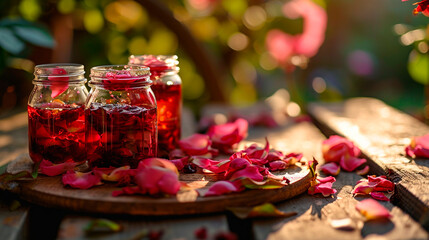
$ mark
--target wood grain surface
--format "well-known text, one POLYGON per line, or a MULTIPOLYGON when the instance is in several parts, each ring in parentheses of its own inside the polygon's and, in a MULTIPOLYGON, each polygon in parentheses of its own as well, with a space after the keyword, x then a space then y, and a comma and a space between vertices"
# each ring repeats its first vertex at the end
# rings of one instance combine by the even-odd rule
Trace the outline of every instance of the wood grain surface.
POLYGON ((396 191, 392 201, 407 212, 416 220, 429 230, 429 160, 421 159, 411 159, 405 155, 405 148, 410 142, 411 137, 424 135, 429 133, 429 127, 416 119, 387 105, 380 100, 369 98, 356 98, 339 103, 316 103, 309 105, 308 110, 311 115, 320 129, 329 135, 336 134, 344 136, 356 143, 366 157, 367 156, 372 173, 387 175, 389 179, 396 183, 396 191))

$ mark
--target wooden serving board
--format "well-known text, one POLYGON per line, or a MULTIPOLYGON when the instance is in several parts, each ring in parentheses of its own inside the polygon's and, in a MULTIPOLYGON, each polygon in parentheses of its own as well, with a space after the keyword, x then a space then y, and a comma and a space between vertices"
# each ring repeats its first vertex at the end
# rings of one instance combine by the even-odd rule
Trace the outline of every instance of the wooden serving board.
MULTIPOLYGON (((152 215, 197 214, 223 211, 230 207, 252 206, 268 202, 277 202, 291 198, 304 192, 309 188, 312 175, 305 164, 304 166, 295 166, 283 171, 275 172, 275 174, 287 177, 292 183, 279 189, 259 190, 246 190, 243 192, 219 196, 207 197, 199 197, 195 190, 181 190, 175 197, 165 197, 157 198, 149 196, 137 195, 112 197, 112 191, 121 189, 111 184, 106 184, 85 190, 64 187, 61 181, 61 177, 54 177, 40 176, 36 179, 31 181, 20 181, 19 186, 11 190, 17 193, 24 199, 30 202, 44 206, 50 207, 63 208, 75 211, 98 213, 142 215, 152 215)), ((180 180, 189 184, 190 186, 203 189, 207 188, 216 181, 215 175, 193 173, 195 174, 180 174, 180 180)))

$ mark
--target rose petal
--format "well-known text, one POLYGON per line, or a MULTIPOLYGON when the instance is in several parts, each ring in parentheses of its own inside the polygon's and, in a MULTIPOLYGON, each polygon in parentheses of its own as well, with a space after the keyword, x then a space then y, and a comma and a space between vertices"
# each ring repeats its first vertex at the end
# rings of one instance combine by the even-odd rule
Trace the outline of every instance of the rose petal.
POLYGON ((286 155, 284 159, 288 164, 289 165, 294 165, 298 162, 300 162, 303 156, 303 154, 301 153, 290 153, 286 155))
POLYGON ((60 76, 63 75, 67 75, 67 71, 65 69, 61 68, 54 68, 51 74, 48 78, 49 81, 51 81, 51 87, 50 85, 51 91, 51 97, 54 98, 58 96, 62 93, 68 89, 68 85, 69 77, 67 76, 60 76))
POLYGON ((73 161, 74 160, 69 159, 63 163, 57 164, 55 164, 50 161, 46 160, 42 160, 39 167, 39 173, 49 176, 55 176, 60 175, 70 170, 73 170, 74 168, 78 163, 73 161))
POLYGON ((189 156, 187 156, 182 158, 176 159, 172 159, 168 160, 171 161, 176 167, 179 171, 183 169, 186 164, 187 164, 189 160, 189 156))
POLYGON ((365 216, 367 220, 380 219, 386 219, 391 218, 391 215, 389 211, 382 205, 375 200, 371 199, 366 199, 361 201, 356 204, 356 208, 361 214, 365 216))
POLYGON ((374 191, 370 193, 370 196, 375 199, 377 200, 386 201, 390 201, 390 199, 382 192, 374 192, 374 191))
POLYGON ((340 165, 343 170, 351 172, 352 171, 353 171, 360 166, 365 163, 366 163, 366 160, 367 159, 354 157, 347 154, 343 156, 342 156, 340 161, 340 165))
POLYGON ((101 179, 101 177, 97 175, 94 175, 93 172, 84 173, 80 172, 75 172, 71 170, 70 170, 65 174, 63 175, 62 180, 62 181, 65 186, 68 185, 73 188, 86 189, 90 188, 94 186, 102 184, 101 179))
POLYGON ((134 169, 130 169, 130 166, 121 166, 123 167, 115 168, 94 168, 93 170, 94 174, 99 175, 103 180, 113 182, 118 182, 119 185, 125 185, 131 183, 132 179, 135 175, 136 174, 136 170, 134 169))
POLYGON ((242 191, 243 189, 240 188, 236 186, 236 185, 229 181, 218 181, 211 185, 208 190, 204 195, 204 197, 213 196, 217 196, 226 194, 231 193, 242 191))
POLYGON ((357 170, 356 173, 360 175, 364 175, 368 174, 368 173, 370 169, 368 165, 366 165, 363 169, 357 170))
POLYGON ((163 193, 174 195, 177 193, 180 188, 180 183, 178 179, 178 174, 170 169, 157 166, 146 166, 142 165, 144 166, 139 166, 135 177, 135 181, 140 188, 142 192, 146 192, 152 195, 163 193))
POLYGON ((367 195, 371 193, 374 189, 374 186, 370 186, 368 182, 366 181, 360 181, 354 188, 352 192, 354 194, 360 194, 367 195))
POLYGON ((310 188, 308 189, 308 193, 311 195, 318 194, 316 193, 320 193, 325 197, 327 197, 331 195, 331 194, 335 194, 337 192, 336 190, 332 188, 332 183, 336 181, 335 177, 329 176, 324 178, 319 178, 312 182, 310 188))
POLYGON ((207 153, 211 144, 211 142, 208 135, 202 134, 194 134, 184 139, 179 140, 178 143, 183 152, 184 152, 189 155, 201 155, 207 153))
POLYGON ((394 191, 395 185, 394 183, 386 179, 386 176, 381 176, 377 177, 373 176, 368 176, 368 182, 374 186, 374 191, 390 191, 388 192, 394 191))
POLYGON ((193 157, 191 162, 201 168, 206 169, 212 172, 217 174, 220 173, 227 171, 228 168, 231 161, 229 159, 225 160, 215 161, 217 160, 212 160, 207 158, 197 157, 193 157))
POLYGON ((211 126, 208 131, 207 135, 208 134, 213 142, 213 147, 216 148, 225 153, 230 153, 235 144, 236 144, 243 140, 247 135, 248 127, 248 123, 245 119, 239 118, 232 123, 228 123, 219 125, 211 126))
POLYGON ((264 179, 263 175, 260 172, 260 168, 259 168, 256 166, 249 165, 243 169, 235 171, 229 179, 232 180, 244 177, 244 178, 247 177, 253 180, 258 181, 263 181, 264 179))
POLYGON ((281 160, 275 160, 277 161, 273 161, 268 163, 269 167, 269 168, 271 171, 282 170, 286 169, 288 166, 289 165, 285 162, 281 160))
POLYGON ((410 145, 407 146, 405 150, 407 155, 413 158, 419 157, 428 158, 429 158, 429 134, 426 135, 412 138, 410 145))
POLYGON ((341 137, 337 135, 332 135, 334 136, 331 136, 326 140, 322 142, 322 150, 323 156, 326 162, 340 162, 340 161, 342 157, 343 156, 348 153, 351 157, 356 157, 360 155, 360 151, 352 142, 345 138, 341 137))
POLYGON ((178 171, 174 163, 173 163, 169 160, 161 158, 149 158, 142 160, 139 162, 138 169, 149 167, 157 166, 159 167, 168 169, 172 171, 177 174, 178 174, 178 171))
POLYGON ((120 190, 116 190, 112 192, 112 196, 115 197, 123 195, 130 195, 141 194, 145 194, 146 192, 141 190, 138 186, 135 186, 131 187, 124 187, 120 190))
POLYGON ((321 171, 328 175, 336 176, 337 175, 340 173, 340 166, 334 162, 330 162, 325 164, 321 167, 321 171))

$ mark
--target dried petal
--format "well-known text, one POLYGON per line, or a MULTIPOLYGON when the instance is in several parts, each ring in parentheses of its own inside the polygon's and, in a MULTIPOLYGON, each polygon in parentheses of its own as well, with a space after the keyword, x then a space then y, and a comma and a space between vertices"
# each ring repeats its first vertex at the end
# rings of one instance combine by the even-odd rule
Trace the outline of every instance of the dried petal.
POLYGON ((342 157, 343 156, 347 154, 353 157, 357 157, 360 155, 360 151, 352 142, 345 138, 341 137, 337 135, 335 135, 328 137, 330 138, 322 142, 322 150, 323 156, 326 162, 340 162, 340 161, 342 157))
POLYGON ((334 189, 332 187, 333 182, 337 181, 336 180, 334 177, 330 176, 329 177, 323 178, 319 178, 312 182, 310 188, 308 189, 308 193, 311 195, 318 194, 316 193, 320 193, 325 197, 327 197, 331 195, 331 194, 335 194, 337 191, 334 189))
POLYGON ((135 177, 135 181, 140 188, 141 192, 146 192, 152 195, 163 193, 174 195, 177 193, 180 188, 180 183, 178 179, 178 174, 170 169, 157 166, 145 166, 147 165, 140 166, 140 164, 135 177))
POLYGON ((407 155, 413 158, 420 157, 425 158, 429 158, 429 133, 425 135, 420 137, 415 137, 411 139, 411 143, 407 146, 405 150, 407 155))
POLYGON ((90 188, 94 186, 102 184, 101 179, 101 177, 97 175, 94 175, 93 172, 84 173, 82 172, 75 172, 71 170, 70 170, 65 174, 63 175, 62 180, 62 181, 65 186, 68 185, 73 188, 86 189, 90 188))
POLYGON ((375 199, 378 200, 385 201, 389 201, 390 199, 382 192, 374 192, 374 191, 370 193, 370 196, 375 199))
POLYGON ((74 168, 78 163, 70 159, 64 162, 65 163, 55 164, 50 161, 44 159, 44 160, 41 161, 39 168, 39 173, 49 176, 55 176, 60 175, 70 170, 73 170, 74 168))
POLYGON ((260 172, 258 167, 256 166, 250 165, 248 166, 247 166, 243 169, 235 171, 229 179, 232 180, 240 178, 249 178, 256 181, 263 181, 264 179, 263 175, 260 172))
POLYGON ((353 171, 358 167, 365 163, 366 163, 366 159, 362 158, 359 158, 348 155, 350 154, 345 154, 345 155, 341 157, 340 164, 341 168, 346 171, 350 171, 349 172, 353 171))
POLYGON ((231 161, 229 159, 225 160, 222 160, 218 161, 200 157, 193 157, 191 162, 201 168, 206 169, 214 173, 220 173, 225 172, 228 168, 231 161))
POLYGON ((179 140, 178 144, 182 150, 184 152, 189 155, 202 155, 208 152, 209 148, 211 144, 211 140, 210 140, 208 135, 202 134, 194 134, 186 138, 179 140))
POLYGON ((321 167, 321 171, 328 175, 336 176, 337 175, 340 173, 340 166, 334 162, 330 162, 325 164, 321 167))
POLYGON ((368 174, 368 173, 370 169, 368 165, 366 165, 363 169, 357 170, 356 173, 360 175, 364 175, 368 174))
POLYGON ((219 125, 211 126, 208 131, 207 135, 208 134, 213 142, 213 147, 216 148, 225 153, 230 153, 233 147, 247 136, 248 127, 248 123, 245 119, 239 118, 233 122, 219 125))
POLYGON ((367 220, 380 219, 386 219, 391 218, 391 215, 389 211, 382 205, 375 200, 371 199, 366 199, 361 201, 356 204, 356 208, 361 214, 365 216, 367 220))
POLYGON ((244 189, 237 186, 237 185, 229 181, 218 181, 211 185, 208 190, 204 195, 205 197, 210 196, 217 196, 226 194, 230 193, 239 192, 243 190, 244 189))

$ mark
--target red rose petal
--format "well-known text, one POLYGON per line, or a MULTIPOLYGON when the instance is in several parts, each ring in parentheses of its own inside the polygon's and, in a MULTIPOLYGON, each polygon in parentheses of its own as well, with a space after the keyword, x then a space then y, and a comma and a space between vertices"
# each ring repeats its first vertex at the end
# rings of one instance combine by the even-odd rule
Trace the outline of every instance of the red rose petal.
POLYGON ((86 189, 93 187, 93 186, 102 184, 101 180, 101 176, 95 175, 91 172, 85 173, 80 172, 76 172, 69 170, 67 173, 63 175, 62 180, 62 181, 65 186, 68 185, 73 188, 86 189))
POLYGON ((367 159, 354 157, 347 154, 343 156, 342 156, 340 161, 340 165, 343 170, 351 172, 352 171, 356 170, 356 168, 357 168, 363 164, 366 163, 366 160, 367 159))
POLYGON ((373 198, 377 200, 386 201, 390 201, 390 200, 384 193, 380 192, 372 192, 371 191, 370 196, 373 198))
POLYGON ((241 189, 231 182, 229 181, 218 181, 216 182, 210 186, 208 190, 204 195, 205 197, 210 196, 217 196, 241 191, 243 189, 241 189))
POLYGON ((51 81, 51 87, 50 85, 51 91, 51 97, 54 98, 58 96, 62 93, 68 89, 68 85, 69 77, 67 76, 60 76, 63 75, 67 75, 67 71, 65 69, 61 68, 55 68, 52 70, 52 74, 47 79, 51 81))
POLYGON ((263 181, 264 179, 263 175, 259 172, 260 168, 259 168, 256 166, 249 165, 243 169, 235 171, 229 179, 232 180, 244 177, 246 177, 256 181, 263 181))
POLYGON ((368 165, 366 166, 362 169, 356 171, 356 173, 360 175, 364 175, 368 174, 368 173, 370 169, 368 165))
POLYGON ((387 191, 391 192, 394 191, 395 184, 392 182, 386 179, 386 176, 381 176, 377 177, 373 176, 368 176, 368 181, 369 183, 374 185, 374 191, 387 191))
POLYGON ((391 218, 391 215, 389 211, 382 205, 375 200, 373 199, 366 199, 361 201, 356 204, 356 208, 361 214, 365 216, 367 220, 380 219, 386 219, 391 218))
POLYGON ((216 174, 226 172, 228 168, 231 161, 229 159, 225 160, 219 160, 219 161, 201 157, 193 157, 192 162, 192 163, 201 168, 206 169, 216 174))
POLYGON ((166 159, 158 158, 148 158, 143 160, 142 159, 139 163, 138 168, 139 169, 147 167, 151 167, 156 166, 168 169, 171 171, 172 171, 177 174, 178 174, 178 171, 174 163, 166 159))
POLYGON ((285 162, 281 160, 277 160, 275 161, 269 162, 269 168, 271 171, 282 170, 286 169, 288 166, 289 165, 285 162))
POLYGON ((332 188, 332 184, 337 180, 334 177, 330 176, 329 177, 323 178, 319 178, 314 181, 308 190, 308 194, 313 195, 319 193, 320 193, 325 197, 327 197, 337 192, 336 190, 332 188))
POLYGON ((74 160, 69 159, 63 163, 57 164, 55 164, 47 160, 42 160, 39 167, 39 173, 49 176, 55 176, 60 175, 70 170, 73 170, 74 168, 78 163, 73 161, 74 160))
POLYGON ((140 164, 135 177, 135 181, 140 188, 142 192, 146 192, 152 195, 163 193, 171 194, 173 195, 177 193, 180 188, 180 183, 178 179, 178 174, 172 170, 158 166, 140 166, 140 164))
POLYGON ((353 157, 356 157, 360 155, 360 151, 352 142, 345 138, 336 135, 332 135, 334 136, 331 136, 326 140, 322 142, 322 150, 323 156, 326 162, 340 162, 341 158, 346 154, 348 154, 353 157))
POLYGON ((425 158, 429 158, 429 134, 426 135, 412 138, 410 145, 407 146, 405 150, 407 155, 413 158, 420 157, 425 158))
POLYGON ((211 126, 208 131, 207 135, 208 134, 213 142, 213 147, 218 149, 223 152, 229 153, 234 146, 236 144, 243 140, 247 135, 248 127, 248 123, 245 119, 239 118, 232 123, 228 123, 219 125, 211 126))
POLYGON ((208 135, 202 134, 194 134, 184 139, 179 140, 178 144, 183 151, 184 152, 189 155, 202 155, 208 152, 211 142, 208 135))
POLYGON ((321 171, 328 175, 336 176, 337 175, 340 173, 340 166, 334 162, 330 162, 325 164, 321 167, 321 171))

